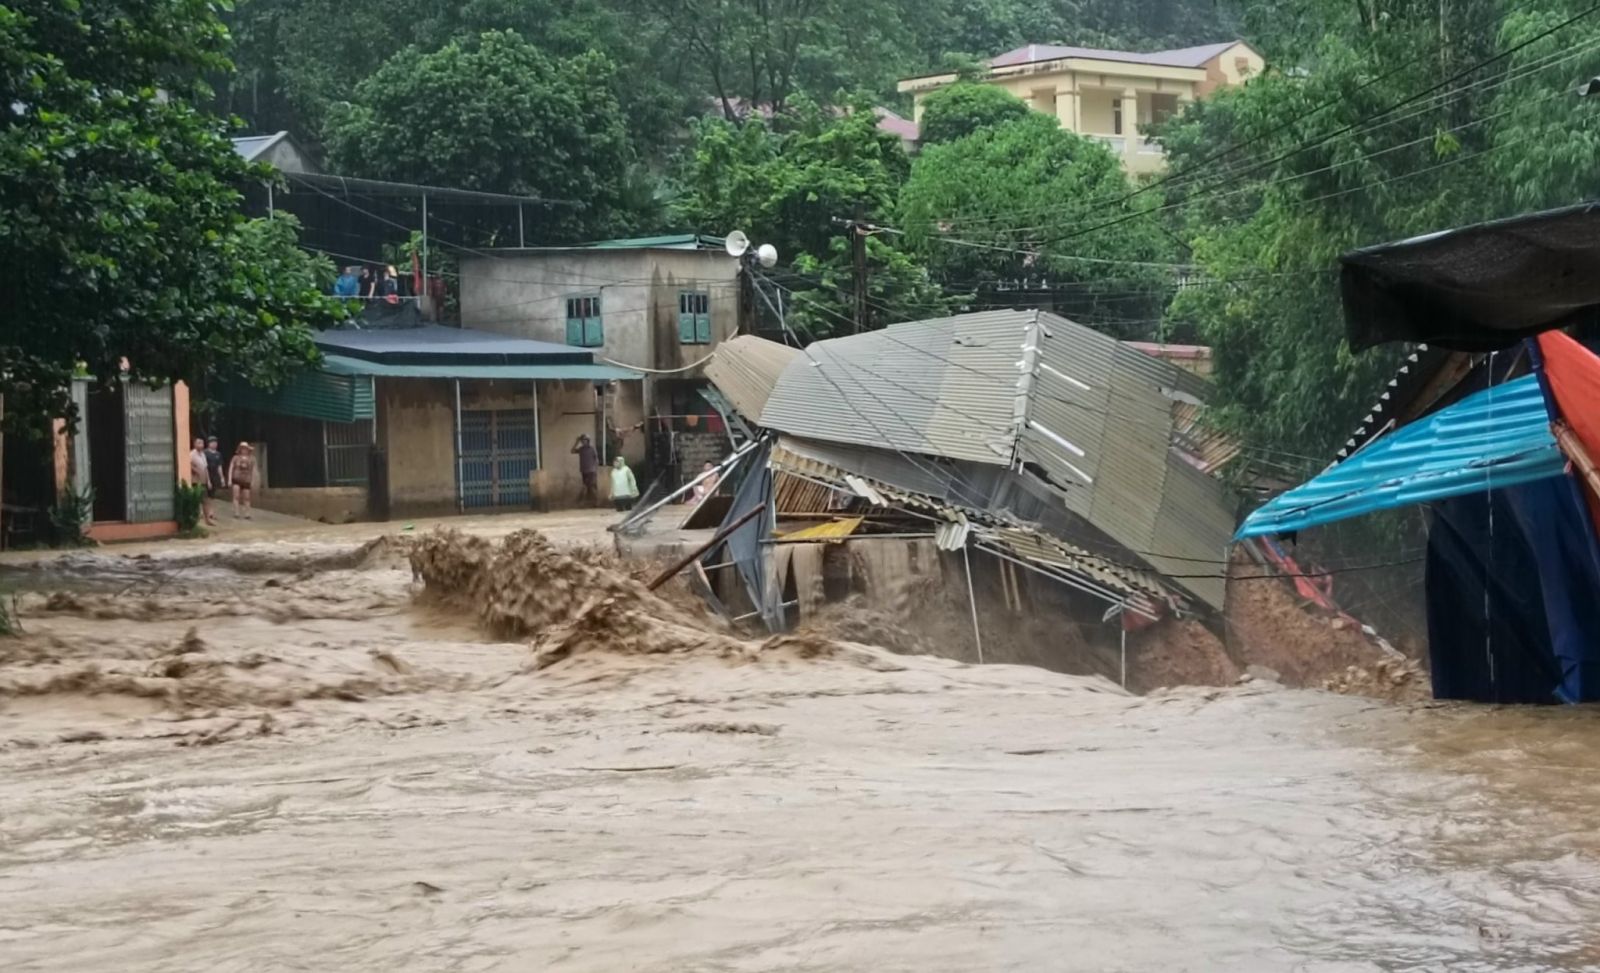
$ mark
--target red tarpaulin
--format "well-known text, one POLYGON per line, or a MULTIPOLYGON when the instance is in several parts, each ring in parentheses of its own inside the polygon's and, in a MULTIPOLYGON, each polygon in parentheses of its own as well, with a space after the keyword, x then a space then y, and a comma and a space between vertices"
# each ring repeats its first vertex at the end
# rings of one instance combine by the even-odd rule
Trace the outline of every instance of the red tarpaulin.
MULTIPOLYGON (((1537 339, 1543 360, 1544 377, 1560 415, 1552 417, 1564 421, 1576 435, 1591 459, 1600 460, 1600 359, 1578 342, 1562 332, 1550 331, 1539 335, 1537 339)), ((1585 483, 1585 494, 1596 525, 1600 525, 1600 497, 1585 483)))

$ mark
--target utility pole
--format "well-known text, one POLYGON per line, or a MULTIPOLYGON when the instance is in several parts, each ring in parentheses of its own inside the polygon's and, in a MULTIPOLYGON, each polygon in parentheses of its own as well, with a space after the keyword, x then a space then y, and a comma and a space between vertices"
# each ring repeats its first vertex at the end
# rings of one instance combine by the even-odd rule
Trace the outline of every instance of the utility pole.
POLYGON ((834 217, 832 221, 836 224, 844 226, 851 236, 850 240, 853 266, 855 310, 854 315, 854 330, 857 334, 866 329, 868 321, 868 271, 866 247, 867 237, 883 229, 874 224, 857 220, 834 217))
POLYGON ((858 334, 867 327, 867 289, 866 230, 854 222, 850 226, 852 252, 854 267, 855 307, 854 330, 858 334))

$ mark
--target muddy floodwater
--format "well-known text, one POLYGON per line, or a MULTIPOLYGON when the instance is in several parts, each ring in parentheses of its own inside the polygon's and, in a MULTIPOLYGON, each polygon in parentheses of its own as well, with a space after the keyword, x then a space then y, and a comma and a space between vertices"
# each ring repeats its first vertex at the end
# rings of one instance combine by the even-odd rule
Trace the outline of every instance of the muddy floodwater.
POLYGON ((1009 666, 974 666, 813 638, 740 641, 677 598, 656 599, 597 553, 513 534, 501 547, 466 540, 172 545, 131 558, 110 551, 0 565, 0 583, 17 591, 25 634, 0 641, 0 962, 6 971, 502 970, 643 971, 1600 970, 1600 713, 1588 708, 1520 709, 1396 703, 1260 684, 1129 695, 1104 680, 1009 666))

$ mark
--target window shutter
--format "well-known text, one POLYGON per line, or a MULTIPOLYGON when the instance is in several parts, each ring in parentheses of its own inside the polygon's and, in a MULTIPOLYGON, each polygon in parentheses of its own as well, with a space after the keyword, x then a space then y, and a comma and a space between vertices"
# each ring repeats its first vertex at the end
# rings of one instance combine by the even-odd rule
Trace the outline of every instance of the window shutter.
POLYGON ((697 299, 697 319, 696 324, 698 340, 702 343, 709 344, 711 340, 711 325, 709 313, 709 294, 698 294, 697 299))
POLYGON ((585 344, 589 347, 601 347, 604 343, 604 336, 600 305, 600 299, 596 297, 587 299, 589 312, 584 324, 585 338, 585 344))
POLYGON ((566 311, 566 341, 568 345, 577 346, 582 346, 584 341, 583 328, 581 309, 582 300, 570 298, 565 301, 566 311))
POLYGON ((679 292, 679 311, 678 318, 680 343, 694 343, 696 339, 696 321, 693 309, 694 295, 687 292, 679 292))

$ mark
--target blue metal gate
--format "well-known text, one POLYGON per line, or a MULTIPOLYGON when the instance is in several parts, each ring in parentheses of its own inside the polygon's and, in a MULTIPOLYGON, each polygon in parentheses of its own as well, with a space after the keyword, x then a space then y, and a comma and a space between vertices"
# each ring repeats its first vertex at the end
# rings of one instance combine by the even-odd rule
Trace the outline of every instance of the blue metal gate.
POLYGON ((460 466, 463 506, 469 509, 531 506, 530 476, 537 466, 537 431, 535 410, 464 410, 461 414, 461 459, 460 466))

